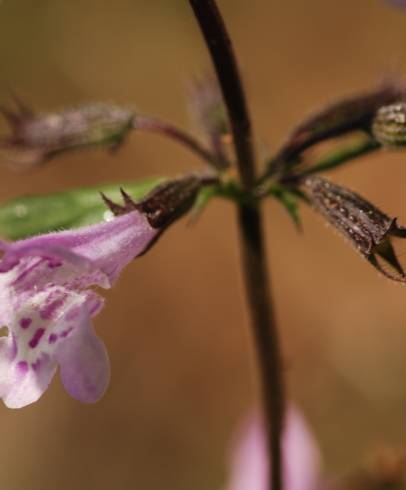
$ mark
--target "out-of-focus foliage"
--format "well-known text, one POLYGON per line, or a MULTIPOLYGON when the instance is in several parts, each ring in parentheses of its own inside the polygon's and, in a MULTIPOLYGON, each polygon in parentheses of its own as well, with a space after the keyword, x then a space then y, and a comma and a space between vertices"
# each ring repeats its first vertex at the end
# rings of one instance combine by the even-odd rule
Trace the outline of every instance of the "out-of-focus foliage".
POLYGON ((132 127, 133 114, 131 110, 112 105, 99 103, 80 106, 76 108, 52 113, 34 113, 17 98, 18 108, 16 112, 4 107, 0 107, 0 111, 5 117, 9 124, 12 131, 11 136, 0 138, 0 145, 10 153, 4 156, 5 162, 17 168, 22 168, 43 163, 56 155, 64 152, 88 147, 101 146, 116 148, 123 142, 126 135, 132 127))

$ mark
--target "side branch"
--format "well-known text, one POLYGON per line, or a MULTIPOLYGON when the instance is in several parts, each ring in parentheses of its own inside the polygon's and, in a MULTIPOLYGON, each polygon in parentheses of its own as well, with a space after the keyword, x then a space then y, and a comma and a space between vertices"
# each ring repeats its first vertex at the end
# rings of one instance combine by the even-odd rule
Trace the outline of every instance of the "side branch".
POLYGON ((132 125, 134 129, 139 130, 157 133, 170 138, 176 141, 184 146, 204 160, 212 167, 220 171, 224 170, 230 166, 230 163, 225 159, 221 159, 203 146, 201 143, 192 136, 179 128, 171 124, 156 118, 148 116, 138 115, 134 117, 132 125))
POLYGON ((255 184, 255 175, 254 154, 252 142, 251 126, 244 93, 238 70, 237 64, 233 49, 222 18, 217 6, 213 0, 189 0, 204 37, 215 67, 225 103, 227 108, 242 184, 247 191, 255 184))

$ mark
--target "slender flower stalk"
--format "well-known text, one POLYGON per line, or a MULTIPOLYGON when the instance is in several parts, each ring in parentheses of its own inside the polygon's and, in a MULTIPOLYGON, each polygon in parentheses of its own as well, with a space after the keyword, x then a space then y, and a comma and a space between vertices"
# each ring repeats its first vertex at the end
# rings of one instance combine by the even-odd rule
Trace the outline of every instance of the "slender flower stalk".
POLYGON ((225 170, 229 165, 226 159, 221 159, 206 148, 197 140, 194 137, 172 124, 150 116, 140 115, 136 115, 133 119, 132 125, 134 129, 139 130, 157 133, 170 138, 176 141, 186 147, 205 161, 212 167, 218 170, 225 170))
POLYGON ((267 449, 269 454, 272 470, 267 489, 278 490, 283 489, 282 472, 281 439, 283 425, 284 403, 284 395, 279 344, 270 292, 270 285, 267 274, 267 261, 264 240, 261 211, 257 202, 252 196, 256 179, 254 151, 252 141, 251 125, 239 72, 229 36, 218 8, 214 0, 189 0, 205 39, 213 61, 228 113, 242 187, 248 196, 247 202, 241 203, 238 209, 243 269, 261 375, 266 428, 267 449))
POLYGON ((88 104, 71 109, 52 113, 35 113, 17 100, 17 110, 14 111, 0 105, 0 114, 4 116, 10 127, 11 135, 0 137, 0 147, 11 152, 6 161, 17 167, 40 164, 61 153, 88 147, 105 146, 113 149, 119 147, 127 137, 131 130, 141 130, 161 134, 181 144, 196 154, 216 170, 221 171, 227 168, 229 164, 225 157, 221 157, 205 147, 191 135, 174 125, 156 118, 137 114, 130 109, 107 104, 88 104))

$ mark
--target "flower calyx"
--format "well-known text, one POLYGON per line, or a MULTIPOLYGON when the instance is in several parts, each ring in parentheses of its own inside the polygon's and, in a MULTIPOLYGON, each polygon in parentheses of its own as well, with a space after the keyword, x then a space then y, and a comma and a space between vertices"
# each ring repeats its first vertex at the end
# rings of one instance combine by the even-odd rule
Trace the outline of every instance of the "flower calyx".
POLYGON ((400 282, 406 282, 406 274, 395 252, 393 241, 395 237, 406 238, 406 229, 398 224, 396 218, 389 217, 375 206, 356 193, 318 176, 306 176, 301 184, 301 189, 316 211, 322 214, 332 226, 338 230, 353 246, 363 256, 380 272, 390 279, 400 282))
POLYGON ((135 202, 127 192, 121 188, 121 194, 123 198, 123 205, 117 204, 102 193, 102 197, 109 208, 116 217, 137 210, 145 215, 150 225, 154 228, 161 229, 165 228, 184 215, 192 208, 201 189, 206 186, 215 184, 219 181, 216 176, 195 173, 175 179, 167 181, 159 185, 149 193, 146 197, 139 201, 135 202))
POLYGON ((405 88, 394 84, 386 84, 368 93, 362 93, 338 101, 311 116, 295 128, 275 156, 268 164, 268 168, 261 180, 279 172, 288 170, 296 161, 300 161, 301 154, 306 150, 316 144, 331 138, 340 136, 359 129, 369 134, 371 130, 371 126, 377 110, 381 107, 402 100, 405 96, 405 88))

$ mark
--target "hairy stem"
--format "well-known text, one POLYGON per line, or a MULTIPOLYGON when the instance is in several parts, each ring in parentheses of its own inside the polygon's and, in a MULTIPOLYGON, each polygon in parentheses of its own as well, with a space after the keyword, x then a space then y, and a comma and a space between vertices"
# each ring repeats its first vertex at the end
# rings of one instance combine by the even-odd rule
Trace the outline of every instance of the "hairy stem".
POLYGON ((133 125, 134 129, 157 133, 170 138, 176 141, 186 147, 208 163, 212 167, 219 171, 226 169, 230 164, 226 159, 220 158, 207 149, 197 140, 195 138, 184 131, 171 124, 156 118, 148 116, 138 115, 134 118, 133 125))
MULTIPOLYGON (((268 484, 268 490, 279 490, 283 489, 281 443, 284 408, 284 394, 279 344, 270 292, 270 285, 267 274, 267 264, 263 233, 261 209, 254 198, 250 202, 240 203, 238 211, 243 271, 260 369, 263 397, 267 446, 270 457, 271 475, 268 484)), ((250 120, 240 77, 232 46, 221 15, 214 0, 189 0, 199 24, 211 55, 223 94, 229 117, 242 187, 248 195, 252 197, 256 179, 255 163, 250 120)))

